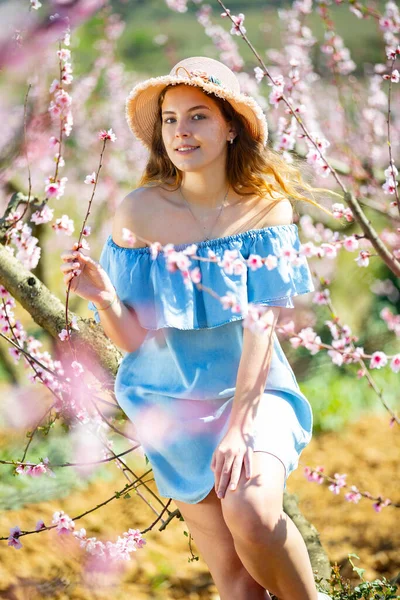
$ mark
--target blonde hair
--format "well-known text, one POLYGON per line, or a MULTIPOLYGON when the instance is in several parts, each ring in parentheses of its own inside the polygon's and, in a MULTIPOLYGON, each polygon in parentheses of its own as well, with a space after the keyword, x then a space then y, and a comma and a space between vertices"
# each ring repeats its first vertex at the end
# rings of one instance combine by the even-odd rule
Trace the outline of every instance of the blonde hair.
MULTIPOLYGON (((240 195, 256 195, 262 199, 267 195, 278 202, 283 199, 282 195, 291 200, 307 202, 319 208, 332 217, 333 213, 302 193, 306 191, 313 195, 314 192, 324 192, 338 196, 335 192, 324 188, 314 188, 302 179, 302 159, 293 158, 293 164, 289 164, 277 151, 264 146, 251 135, 246 121, 232 106, 229 102, 212 94, 209 94, 218 106, 222 115, 227 122, 231 121, 237 135, 233 144, 228 144, 227 163, 227 180, 235 192, 240 195), (249 192, 243 192, 242 188, 249 189, 249 192), (278 194, 278 199, 274 198, 273 193, 278 194)), ((173 180, 177 190, 183 181, 182 172, 176 168, 166 153, 162 137, 162 123, 161 110, 165 95, 169 88, 178 86, 167 85, 162 91, 158 99, 159 117, 156 121, 153 133, 149 159, 139 182, 139 186, 162 185, 172 185, 168 182, 173 180)))

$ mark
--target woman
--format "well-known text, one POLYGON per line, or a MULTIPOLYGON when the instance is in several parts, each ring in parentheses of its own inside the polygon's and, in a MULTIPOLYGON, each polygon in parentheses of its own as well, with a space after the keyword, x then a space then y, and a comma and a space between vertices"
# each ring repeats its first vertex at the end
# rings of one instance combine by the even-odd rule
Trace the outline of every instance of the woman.
POLYGON ((298 466, 299 456, 312 437, 312 411, 295 378, 274 331, 281 307, 293 307, 292 296, 315 290, 306 259, 301 256, 290 264, 283 253, 288 248, 300 250, 297 226, 292 223, 292 205, 288 197, 317 204, 297 190, 312 189, 298 177, 298 171, 265 147, 269 130, 262 110, 253 98, 242 94, 235 74, 219 61, 200 56, 180 61, 167 76, 153 78, 136 85, 127 99, 126 116, 133 133, 150 149, 149 161, 138 187, 121 202, 113 219, 112 232, 105 244, 98 263, 80 251, 63 253, 65 282, 76 293, 87 300, 108 336, 126 352, 115 381, 116 400, 136 427, 140 441, 151 464, 160 495, 174 499, 215 581, 221 600, 266 600, 269 590, 282 600, 314 600, 328 596, 317 593, 308 553, 300 532, 281 508, 288 475, 298 466), (251 268, 246 260, 255 256, 268 258, 261 268, 251 268), (250 303, 264 305, 259 321, 250 303), (243 319, 253 315, 253 327, 243 327, 243 319), (128 246, 125 229, 133 234, 133 245, 128 246))

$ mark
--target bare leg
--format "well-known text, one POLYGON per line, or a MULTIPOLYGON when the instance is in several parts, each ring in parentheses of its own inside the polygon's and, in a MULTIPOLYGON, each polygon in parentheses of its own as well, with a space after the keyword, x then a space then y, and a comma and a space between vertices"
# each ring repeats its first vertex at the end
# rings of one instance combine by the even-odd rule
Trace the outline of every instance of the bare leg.
POLYGON ((224 518, 232 534, 237 554, 247 570, 259 584, 269 590, 281 600, 317 600, 317 592, 309 556, 303 538, 294 523, 283 511, 284 467, 280 460, 271 454, 264 452, 254 452, 253 457, 253 477, 247 481, 243 468, 238 488, 234 491, 228 490, 221 501, 224 518))
POLYGON ((271 600, 270 596, 263 586, 256 582, 243 565, 237 554, 231 534, 224 520, 221 508, 221 501, 217 498, 214 488, 204 500, 196 504, 191 504, 175 501, 182 515, 199 551, 206 563, 209 569, 222 600, 271 600))

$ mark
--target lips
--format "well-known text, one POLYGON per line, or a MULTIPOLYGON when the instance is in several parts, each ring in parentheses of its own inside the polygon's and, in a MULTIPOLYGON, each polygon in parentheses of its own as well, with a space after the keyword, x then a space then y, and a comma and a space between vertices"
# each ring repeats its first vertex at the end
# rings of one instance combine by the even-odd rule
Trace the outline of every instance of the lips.
POLYGON ((191 151, 196 149, 200 147, 196 146, 185 146, 187 147, 183 147, 176 149, 176 151, 182 153, 191 151))

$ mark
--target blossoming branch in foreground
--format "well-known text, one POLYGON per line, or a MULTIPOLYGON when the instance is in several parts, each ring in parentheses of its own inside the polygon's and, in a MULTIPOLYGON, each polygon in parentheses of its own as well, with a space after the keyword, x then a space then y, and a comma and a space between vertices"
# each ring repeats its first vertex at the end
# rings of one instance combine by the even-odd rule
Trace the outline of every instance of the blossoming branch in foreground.
POLYGON ((116 137, 115 132, 114 134, 111 127, 108 131, 106 130, 101 130, 98 135, 99 139, 102 140, 110 140, 111 142, 115 142, 117 138, 116 137))
MULTIPOLYGON (((52 524, 60 535, 72 534, 80 542, 80 546, 86 550, 89 554, 94 555, 105 561, 127 561, 131 560, 130 554, 142 548, 146 543, 139 529, 130 529, 119 536, 116 542, 107 541, 105 542, 99 540, 95 537, 87 537, 85 528, 75 531, 75 523, 63 510, 57 511, 53 514, 52 524)), ((22 544, 19 539, 22 532, 18 525, 10 529, 10 534, 8 538, 8 545, 16 549, 22 549, 22 544)), ((36 531, 47 530, 43 520, 39 520, 36 525, 36 531)))
POLYGON ((48 474, 52 477, 56 477, 55 473, 49 468, 49 460, 47 457, 37 464, 33 464, 29 463, 21 464, 16 467, 15 472, 19 474, 28 475, 34 477, 38 477, 44 474, 48 474))
MULTIPOLYGON (((304 469, 304 475, 309 482, 313 482, 321 484, 326 480, 331 481, 329 488, 335 495, 339 494, 342 488, 348 487, 345 480, 348 474, 341 474, 335 473, 333 478, 323 474, 324 468, 323 466, 318 466, 313 469, 307 466, 304 469)), ((350 489, 351 491, 345 494, 345 499, 349 502, 358 503, 362 497, 369 499, 373 499, 372 495, 368 492, 361 493, 353 484, 350 489)), ((373 505, 374 510, 379 513, 385 507, 394 503, 388 498, 384 500, 380 495, 376 500, 373 505)))

